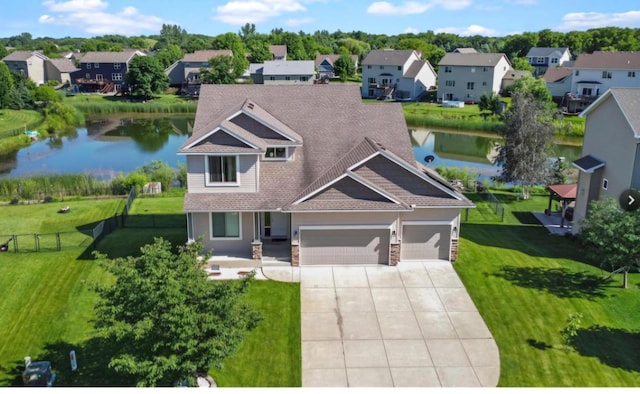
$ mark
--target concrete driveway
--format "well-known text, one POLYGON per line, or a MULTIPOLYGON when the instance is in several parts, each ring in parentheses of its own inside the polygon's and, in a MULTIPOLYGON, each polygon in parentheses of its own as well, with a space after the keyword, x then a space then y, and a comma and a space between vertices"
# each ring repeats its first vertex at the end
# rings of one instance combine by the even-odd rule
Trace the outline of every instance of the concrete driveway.
POLYGON ((354 267, 350 266, 300 267, 302 327, 302 387, 336 386, 341 387, 496 387, 499 377, 499 354, 495 341, 459 278, 449 262, 431 261, 427 262, 401 262, 398 267, 380 266, 354 267))

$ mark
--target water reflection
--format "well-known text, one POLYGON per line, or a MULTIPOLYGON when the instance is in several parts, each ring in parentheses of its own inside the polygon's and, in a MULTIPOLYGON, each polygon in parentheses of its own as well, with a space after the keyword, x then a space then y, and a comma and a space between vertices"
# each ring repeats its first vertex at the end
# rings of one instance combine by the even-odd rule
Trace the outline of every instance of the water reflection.
POLYGON ((87 118, 86 126, 55 135, 48 136, 19 151, 0 157, 0 176, 26 176, 47 173, 89 173, 102 178, 114 177, 118 172, 129 172, 140 166, 153 160, 161 160, 176 168, 179 162, 185 163, 184 157, 176 155, 177 150, 188 137, 193 129, 194 115, 178 115, 164 116, 155 114, 127 115, 107 116, 87 118))
MULTIPOLYGON (((436 131, 424 129, 410 129, 409 131, 416 159, 432 168, 441 167, 449 167, 468 168, 480 174, 481 178, 498 175, 500 168, 495 162, 503 140, 498 136, 479 135, 452 131, 436 131)), ((570 162, 580 157, 582 147, 575 145, 568 145, 554 144, 554 153, 555 157, 563 157, 570 162)))

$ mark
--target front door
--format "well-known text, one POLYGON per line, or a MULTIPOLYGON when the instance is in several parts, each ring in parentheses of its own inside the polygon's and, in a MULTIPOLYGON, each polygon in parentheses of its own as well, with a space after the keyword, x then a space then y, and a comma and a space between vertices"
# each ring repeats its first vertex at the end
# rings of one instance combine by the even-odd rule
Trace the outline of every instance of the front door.
POLYGON ((290 215, 285 213, 277 212, 265 212, 263 219, 263 236, 266 238, 289 238, 289 225, 290 215))

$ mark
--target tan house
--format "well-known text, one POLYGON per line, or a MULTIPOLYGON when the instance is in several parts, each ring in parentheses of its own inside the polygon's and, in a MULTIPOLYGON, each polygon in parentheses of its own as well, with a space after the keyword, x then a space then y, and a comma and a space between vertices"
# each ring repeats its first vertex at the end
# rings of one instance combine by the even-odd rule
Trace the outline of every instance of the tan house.
POLYGON ((1 60, 8 66, 9 70, 23 74, 26 77, 30 79, 38 85, 46 83, 46 68, 45 63, 50 59, 39 51, 14 51, 1 60))
POLYGON ((502 89, 503 78, 511 68, 510 62, 503 53, 447 53, 438 64, 438 98, 444 101, 453 101, 478 102, 483 94, 491 92, 498 94, 502 89))
POLYGON ((287 46, 285 45, 270 45, 269 48, 270 53, 271 52, 272 56, 272 60, 277 61, 277 60, 281 60, 283 61, 287 60, 287 46))
POLYGON ((625 190, 632 188, 640 190, 640 111, 640 88, 612 88, 603 94, 584 111, 579 115, 586 118, 586 124, 581 158, 572 163, 579 171, 578 186, 573 218, 574 222, 573 229, 575 233, 580 232, 580 220, 586 216, 589 204, 593 200, 609 197, 617 200, 625 190))
POLYGON ((70 83, 72 79, 72 74, 78 70, 73 61, 67 58, 61 58, 59 59, 50 59, 45 62, 46 75, 47 81, 57 81, 61 83, 70 83))
POLYGON ((397 104, 363 104, 357 86, 333 84, 305 86, 264 85, 202 85, 193 134, 177 152, 186 156, 188 187, 184 202, 190 242, 201 237, 205 247, 218 258, 288 261, 293 265, 332 264, 396 264, 403 260, 456 260, 461 209, 475 206, 434 172, 419 165, 415 159, 401 106, 397 104))

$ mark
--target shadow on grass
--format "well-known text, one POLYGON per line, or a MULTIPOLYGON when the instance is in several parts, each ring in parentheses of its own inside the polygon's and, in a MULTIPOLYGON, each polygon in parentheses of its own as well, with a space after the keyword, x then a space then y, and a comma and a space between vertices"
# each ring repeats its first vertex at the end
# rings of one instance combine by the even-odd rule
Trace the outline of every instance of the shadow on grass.
POLYGON ((566 258, 584 262, 584 255, 581 251, 578 240, 572 237, 562 237, 550 234, 543 226, 529 226, 515 225, 464 223, 461 227, 461 237, 477 244, 492 247, 515 250, 533 257, 566 258))
POLYGON ((513 215, 521 224, 526 225, 541 225, 541 224, 535 217, 532 213, 533 212, 517 211, 513 211, 512 213, 513 215))
POLYGON ((518 286, 526 288, 530 288, 546 292, 561 298, 579 298, 590 299, 607 297, 605 290, 612 280, 601 278, 600 276, 584 272, 577 272, 562 268, 521 267, 505 266, 501 266, 499 272, 492 275, 509 281, 518 286))
POLYGON ((602 363, 614 368, 619 368, 627 371, 640 372, 640 357, 638 357, 638 351, 640 348, 640 332, 634 332, 623 329, 596 325, 588 328, 579 329, 576 336, 572 342, 573 348, 582 356, 598 358, 602 363))
MULTIPOLYGON (((117 353, 113 343, 99 338, 94 338, 79 346, 63 342, 58 342, 46 345, 42 354, 32 358, 33 361, 45 360, 51 362, 53 371, 57 374, 54 386, 67 387, 130 387, 135 386, 135 381, 127 375, 119 374, 108 367, 109 361, 117 353), (69 355, 71 350, 75 350, 77 359, 78 368, 75 372, 70 369, 70 359, 69 355)), ((3 371, 10 378, 0 382, 0 386, 22 386, 22 373, 24 368, 23 360, 19 360, 7 367, 2 366, 3 371)))
POLYGON ((527 344, 537 349, 542 350, 552 349, 553 347, 554 346, 548 344, 545 342, 529 338, 529 339, 526 340, 527 344))

